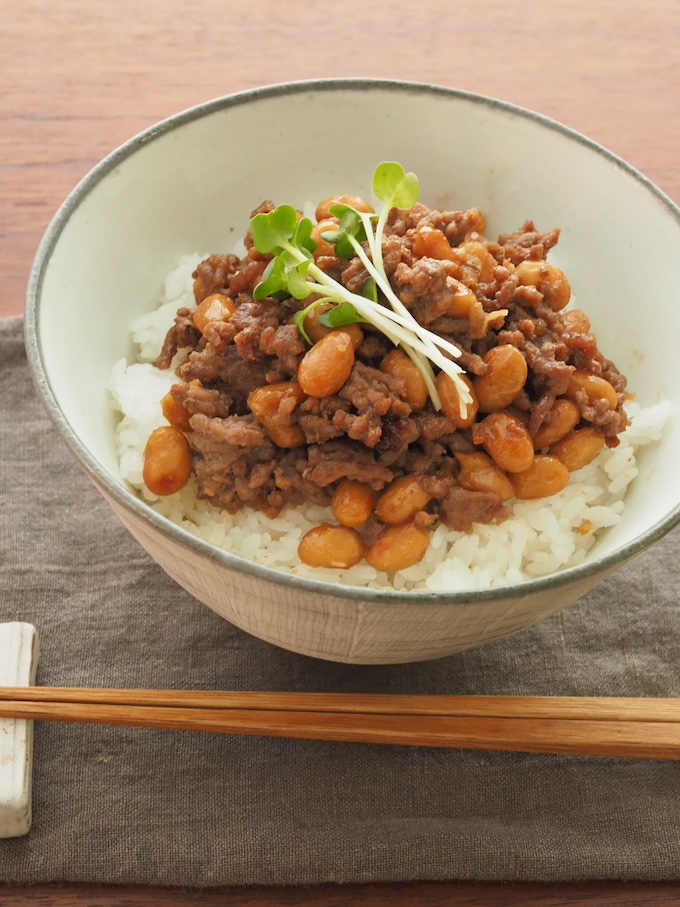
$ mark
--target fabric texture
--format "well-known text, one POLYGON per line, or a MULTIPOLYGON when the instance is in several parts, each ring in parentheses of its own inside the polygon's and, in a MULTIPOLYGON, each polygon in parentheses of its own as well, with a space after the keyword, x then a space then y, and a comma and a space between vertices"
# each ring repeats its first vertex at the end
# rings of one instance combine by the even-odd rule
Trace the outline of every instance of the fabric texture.
MULTIPOLYGON (((348 744, 49 723, 36 724, 32 831, 24 838, 0 841, 0 881, 26 883, 66 881, 204 886, 461 879, 491 880, 680 879, 680 768, 678 763, 348 744)), ((38 684, 64 686, 414 693, 679 696, 680 617, 677 604, 680 534, 676 530, 569 609, 513 638, 433 662, 377 668, 321 662, 285 651, 246 635, 191 598, 157 567, 120 524, 60 440, 34 392, 24 355, 21 319, 0 320, 0 621, 23 620, 36 625, 42 645, 38 684)))

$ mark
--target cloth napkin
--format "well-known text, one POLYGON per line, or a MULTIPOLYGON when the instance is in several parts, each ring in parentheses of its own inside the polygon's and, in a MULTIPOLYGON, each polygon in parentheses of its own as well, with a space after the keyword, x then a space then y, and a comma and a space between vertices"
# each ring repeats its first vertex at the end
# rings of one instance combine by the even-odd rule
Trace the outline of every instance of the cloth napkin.
MULTIPOLYGON (((680 770, 679 763, 480 752, 292 740, 50 723, 36 724, 32 831, 25 837, 0 842, 0 881, 27 883, 66 881, 194 886, 463 879, 488 880, 680 879, 680 770)), ((0 621, 24 620, 37 626, 42 652, 37 683, 67 686, 408 693, 680 696, 680 616, 677 605, 679 532, 672 533, 569 609, 512 638, 433 662, 381 667, 332 664, 284 651, 244 634, 185 593, 156 566, 114 517, 58 437, 33 390, 24 354, 20 319, 0 320, 0 621)))

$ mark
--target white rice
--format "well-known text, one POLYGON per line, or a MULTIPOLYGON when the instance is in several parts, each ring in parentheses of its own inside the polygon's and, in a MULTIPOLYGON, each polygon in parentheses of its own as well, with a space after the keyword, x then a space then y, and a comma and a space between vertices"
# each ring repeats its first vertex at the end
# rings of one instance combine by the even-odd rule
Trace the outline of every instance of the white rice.
POLYGON ((421 563, 391 575, 379 572, 364 562, 348 570, 310 568, 298 561, 297 548, 302 535, 321 522, 336 522, 329 508, 307 505, 287 509, 275 520, 248 508, 232 516, 197 498, 192 478, 182 491, 162 499, 150 493, 142 481, 143 453, 150 431, 166 423, 159 402, 176 380, 173 368, 162 372, 153 365, 178 307, 194 307, 192 272, 205 255, 185 256, 167 278, 157 307, 131 324, 132 338, 138 351, 135 362, 119 361, 112 370, 110 384, 113 408, 122 415, 115 431, 121 478, 158 512, 210 544, 258 563, 300 575, 342 584, 413 591, 449 591, 478 589, 511 584, 546 575, 583 562, 601 531, 616 524, 623 516, 625 491, 638 472, 635 455, 638 448, 659 439, 672 407, 668 401, 645 408, 631 402, 627 408, 631 423, 615 449, 605 448, 595 462, 572 474, 568 488, 546 500, 510 502, 510 517, 497 525, 476 525, 470 534, 454 531, 440 523, 432 532, 430 545, 421 563))

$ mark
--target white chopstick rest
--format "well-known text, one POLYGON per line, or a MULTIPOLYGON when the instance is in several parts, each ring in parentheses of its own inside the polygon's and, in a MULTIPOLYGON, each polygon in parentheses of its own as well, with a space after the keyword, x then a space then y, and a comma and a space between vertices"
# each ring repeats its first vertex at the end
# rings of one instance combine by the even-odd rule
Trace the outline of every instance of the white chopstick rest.
MULTIPOLYGON (((32 818, 31 798, 32 780, 33 722, 25 720, 0 719, 0 838, 16 837, 27 834, 30 830, 32 818)), ((38 657, 37 633, 34 626, 26 623, 14 622, 0 624, 0 686, 29 686, 34 684, 38 657)))

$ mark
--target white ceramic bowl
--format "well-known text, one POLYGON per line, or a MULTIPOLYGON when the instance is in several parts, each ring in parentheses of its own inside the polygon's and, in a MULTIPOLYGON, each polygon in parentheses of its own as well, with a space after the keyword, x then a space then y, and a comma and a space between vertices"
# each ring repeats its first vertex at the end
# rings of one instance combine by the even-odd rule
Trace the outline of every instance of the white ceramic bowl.
POLYGON ((642 451, 639 475, 630 490, 625 518, 601 539, 585 565, 516 586, 470 593, 414 594, 345 587, 284 574, 211 547, 153 512, 120 482, 114 448, 114 422, 105 391, 112 363, 132 353, 128 324, 156 298, 162 279, 183 254, 200 250, 228 251, 243 233, 251 210, 263 197, 297 204, 331 195, 340 187, 367 196, 376 163, 396 159, 419 175, 422 201, 439 208, 480 207, 488 217, 488 236, 515 229, 528 217, 545 229, 560 226, 559 260, 605 351, 629 378, 629 385, 645 405, 667 398, 680 408, 680 360, 674 328, 680 296, 680 210, 638 172, 596 144, 544 117, 491 99, 432 86, 369 80, 331 80, 269 87, 213 101, 174 116, 131 140, 96 166, 66 200, 44 235, 30 279, 26 317, 27 347, 37 386, 56 424, 79 461, 126 526, 163 569, 194 596, 249 633, 286 648, 325 659, 357 663, 396 663, 434 658, 510 635, 565 607, 673 527, 680 517, 680 421, 674 414, 662 440, 642 451))

